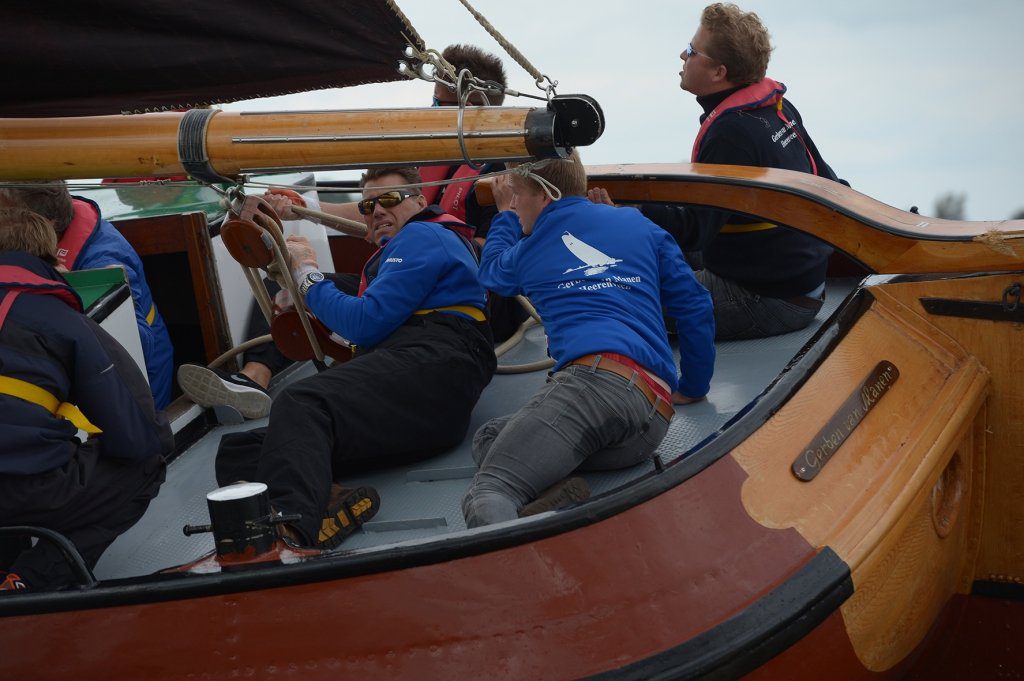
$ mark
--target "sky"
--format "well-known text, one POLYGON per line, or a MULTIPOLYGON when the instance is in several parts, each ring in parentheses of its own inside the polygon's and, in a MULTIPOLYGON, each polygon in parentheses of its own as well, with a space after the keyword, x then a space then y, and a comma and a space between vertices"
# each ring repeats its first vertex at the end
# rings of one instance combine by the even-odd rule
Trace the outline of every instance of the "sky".
MULTIPOLYGON (((934 216, 936 198, 947 192, 965 193, 965 218, 972 220, 1003 220, 1024 209, 1024 0, 861 0, 857 2, 778 0, 748 0, 739 6, 759 14, 770 32, 774 48, 767 75, 783 83, 827 163, 857 190, 902 210, 916 204, 922 214, 934 216)), ((584 93, 597 98, 606 116, 606 133, 593 145, 580 150, 585 164, 687 162, 701 111, 693 96, 679 88, 680 53, 695 33, 704 2, 653 0, 586 0, 469 0, 539 70, 558 82, 559 94, 584 93)), ((503 57, 512 89, 539 94, 527 72, 512 61, 457 0, 395 0, 429 47, 440 50, 452 42, 472 43, 503 57)), ((416 80, 233 103, 223 108, 238 111, 430 106, 431 85, 416 80)), ((508 98, 506 105, 535 106, 534 100, 508 98)))

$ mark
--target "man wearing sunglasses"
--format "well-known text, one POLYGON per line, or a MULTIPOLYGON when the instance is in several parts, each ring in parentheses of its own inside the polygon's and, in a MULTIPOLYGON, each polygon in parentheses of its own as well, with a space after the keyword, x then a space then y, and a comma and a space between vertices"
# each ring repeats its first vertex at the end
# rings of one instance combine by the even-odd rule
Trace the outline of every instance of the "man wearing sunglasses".
MULTIPOLYGON (((704 8, 698 30, 682 53, 681 88, 695 95, 704 112, 691 155, 691 162, 784 168, 839 180, 821 156, 793 103, 783 97, 787 87, 765 76, 772 47, 767 29, 756 14, 743 11, 734 4, 715 3, 704 8)), ((823 302, 826 265, 832 248, 808 235, 780 225, 707 207, 651 205, 641 207, 646 216, 669 231, 686 253, 701 252, 704 268, 696 273, 699 280, 711 292, 715 307, 716 337, 721 340, 764 337, 803 329, 814 319, 823 302)), ((591 200, 611 203, 606 191, 599 189, 591 190, 591 200)))
MULTIPOLYGON (((475 180, 480 174, 494 170, 498 166, 489 164, 477 169, 465 164, 423 166, 419 170, 424 181, 463 180, 449 184, 424 187, 422 192, 428 204, 438 205, 442 211, 475 228, 474 236, 481 246, 489 230, 490 224, 497 211, 493 205, 482 205, 478 202, 474 187, 475 180)), ((500 58, 473 45, 453 44, 443 50, 442 57, 454 66, 456 75, 466 68, 476 79, 494 83, 497 87, 486 95, 478 91, 472 91, 466 101, 466 106, 501 106, 504 100, 503 88, 507 87, 507 76, 500 58)), ((490 298, 489 322, 496 341, 500 342, 510 337, 528 316, 516 299, 493 295, 490 298)), ((458 94, 446 85, 438 83, 434 86, 432 106, 459 106, 458 94)), ((321 210, 353 220, 360 220, 357 204, 353 203, 326 203, 321 205, 321 210)), ((291 201, 279 195, 268 194, 265 198, 271 203, 283 220, 299 219, 291 210, 291 201)))
MULTIPOLYGON (((428 203, 439 205, 443 211, 476 228, 478 237, 485 236, 491 219, 497 212, 493 205, 481 206, 476 200, 473 188, 474 180, 482 171, 463 164, 447 166, 426 166, 419 169, 423 180, 427 182, 440 180, 465 178, 465 181, 442 186, 432 186, 423 188, 422 192, 428 203)), ((502 89, 507 86, 507 78, 501 59, 472 45, 453 44, 445 48, 441 56, 454 66, 456 74, 467 68, 477 79, 493 82, 502 89)), ((359 220, 360 216, 356 202, 344 203, 324 203, 320 210, 352 220, 359 220)), ((478 106, 483 105, 500 106, 504 100, 504 92, 496 88, 485 97, 478 91, 471 92, 465 106, 478 106)), ((459 106, 457 94, 444 84, 436 83, 433 91, 432 106, 459 106)), ((291 202, 281 195, 267 194, 264 198, 273 206, 283 220, 301 219, 291 209, 291 202)))
POLYGON ((358 346, 352 359, 287 387, 273 401, 268 428, 224 436, 218 455, 217 474, 221 483, 241 478, 267 482, 273 507, 283 513, 302 513, 302 519, 290 526, 290 535, 303 545, 331 548, 334 544, 317 536, 329 502, 332 482, 362 470, 409 462, 438 454, 458 444, 465 436, 473 407, 494 372, 496 361, 484 311, 486 294, 479 281, 475 248, 467 237, 470 227, 432 206, 418 190, 399 187, 421 181, 415 168, 375 168, 362 175, 363 199, 355 204, 368 230, 368 238, 380 247, 364 267, 356 294, 345 293, 318 271, 315 253, 305 238, 293 236, 287 240, 292 270, 307 306, 326 326, 358 346))
MULTIPOLYGON (((269 413, 271 402, 268 390, 272 377, 292 364, 273 344, 263 344, 244 353, 242 370, 234 373, 198 365, 186 365, 178 374, 178 384, 188 397, 201 406, 226 405, 235 408, 244 418, 261 418, 269 413)), ((428 204, 437 204, 442 212, 469 226, 470 232, 467 236, 482 245, 496 210, 493 205, 480 205, 476 198, 474 183, 477 176, 492 169, 490 165, 477 170, 463 164, 448 166, 427 166, 420 169, 423 181, 465 178, 465 181, 439 186, 424 187, 421 191, 428 204)), ((475 46, 455 44, 445 48, 441 55, 454 66, 456 74, 467 68, 477 79, 493 82, 502 89, 507 85, 507 77, 500 58, 475 46)), ((497 342, 502 342, 513 334, 528 315, 516 299, 491 294, 489 298, 488 323, 497 342)), ((320 204, 320 210, 358 222, 363 217, 357 202, 320 204)), ((285 195, 268 193, 263 196, 283 220, 303 219, 291 210, 293 202, 285 195)), ((269 333, 269 326, 254 303, 251 311, 245 338, 254 338, 269 333)), ((480 92, 472 92, 466 101, 467 106, 502 105, 505 93, 497 88, 485 98, 480 92)), ((459 106, 456 93, 441 83, 434 86, 432 105, 437 106, 459 106)), ((327 277, 340 283, 353 275, 341 274, 327 277)), ((268 280, 268 289, 272 295, 280 289, 268 280)))

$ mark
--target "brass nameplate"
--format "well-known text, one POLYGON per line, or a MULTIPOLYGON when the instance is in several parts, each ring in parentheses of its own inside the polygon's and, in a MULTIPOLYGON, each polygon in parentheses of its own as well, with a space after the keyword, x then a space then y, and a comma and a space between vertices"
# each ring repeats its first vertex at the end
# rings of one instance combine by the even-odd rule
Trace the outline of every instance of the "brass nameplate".
POLYGON ((840 408, 805 448, 804 452, 792 463, 792 471, 797 478, 803 481, 811 481, 829 461, 867 414, 898 379, 899 371, 891 362, 882 361, 872 371, 859 388, 850 395, 840 408))

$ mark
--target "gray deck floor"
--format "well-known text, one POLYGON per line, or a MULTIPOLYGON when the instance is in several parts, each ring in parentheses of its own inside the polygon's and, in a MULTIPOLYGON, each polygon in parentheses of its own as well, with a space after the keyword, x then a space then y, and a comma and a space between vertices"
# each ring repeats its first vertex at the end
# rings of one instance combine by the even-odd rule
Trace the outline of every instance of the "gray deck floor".
MULTIPOLYGON (((458 448, 418 464, 360 476, 355 482, 376 486, 382 497, 381 510, 374 519, 345 541, 339 551, 361 550, 466 529, 459 504, 475 471, 469 448, 472 433, 489 418, 513 412, 545 381, 545 373, 497 375, 483 394, 474 412, 467 438, 458 448)), ((222 434, 265 425, 266 418, 235 426, 219 426, 170 464, 166 483, 142 519, 111 545, 94 570, 99 580, 142 575, 198 558, 214 548, 210 534, 185 537, 180 529, 187 524, 203 524, 209 522, 205 494, 215 488, 214 457, 222 434)), ((810 328, 773 338, 719 343, 713 385, 706 401, 680 408, 658 453, 664 461, 675 458, 717 430, 761 392, 772 381, 856 285, 853 280, 829 281, 825 305, 810 328)), ((584 474, 596 495, 619 487, 651 470, 651 463, 620 471, 584 474)), ((541 328, 529 330, 526 340, 502 359, 502 364, 530 361, 543 357, 546 344, 541 328)), ((288 382, 313 373, 311 364, 289 373, 288 382)))

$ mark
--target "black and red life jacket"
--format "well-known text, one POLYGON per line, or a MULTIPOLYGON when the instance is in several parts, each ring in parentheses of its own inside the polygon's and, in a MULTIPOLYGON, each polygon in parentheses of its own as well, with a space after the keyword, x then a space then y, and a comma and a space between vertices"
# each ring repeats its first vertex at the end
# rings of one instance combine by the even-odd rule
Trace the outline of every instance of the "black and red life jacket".
POLYGON ((83 308, 82 302, 78 294, 65 282, 49 279, 36 274, 27 269, 13 265, 0 265, 0 291, 7 292, 0 304, 0 328, 2 328, 7 315, 15 299, 22 293, 27 293, 37 295, 50 295, 58 298, 80 313, 83 308))
POLYGON ((757 109, 773 105, 778 116, 787 128, 793 128, 807 155, 811 166, 812 174, 819 175, 814 157, 803 138, 787 118, 782 110, 786 86, 769 78, 765 78, 756 83, 738 90, 727 97, 706 116, 698 132, 691 151, 691 162, 697 163, 702 141, 712 124, 725 114, 731 112, 757 109))
POLYGON ((423 181, 430 182, 442 180, 466 178, 466 181, 453 183, 448 185, 438 185, 423 187, 423 194, 429 204, 439 205, 443 212, 449 214, 464 223, 466 219, 466 201, 472 191, 475 178, 481 174, 482 169, 474 169, 467 165, 450 166, 426 166, 419 169, 423 181))

